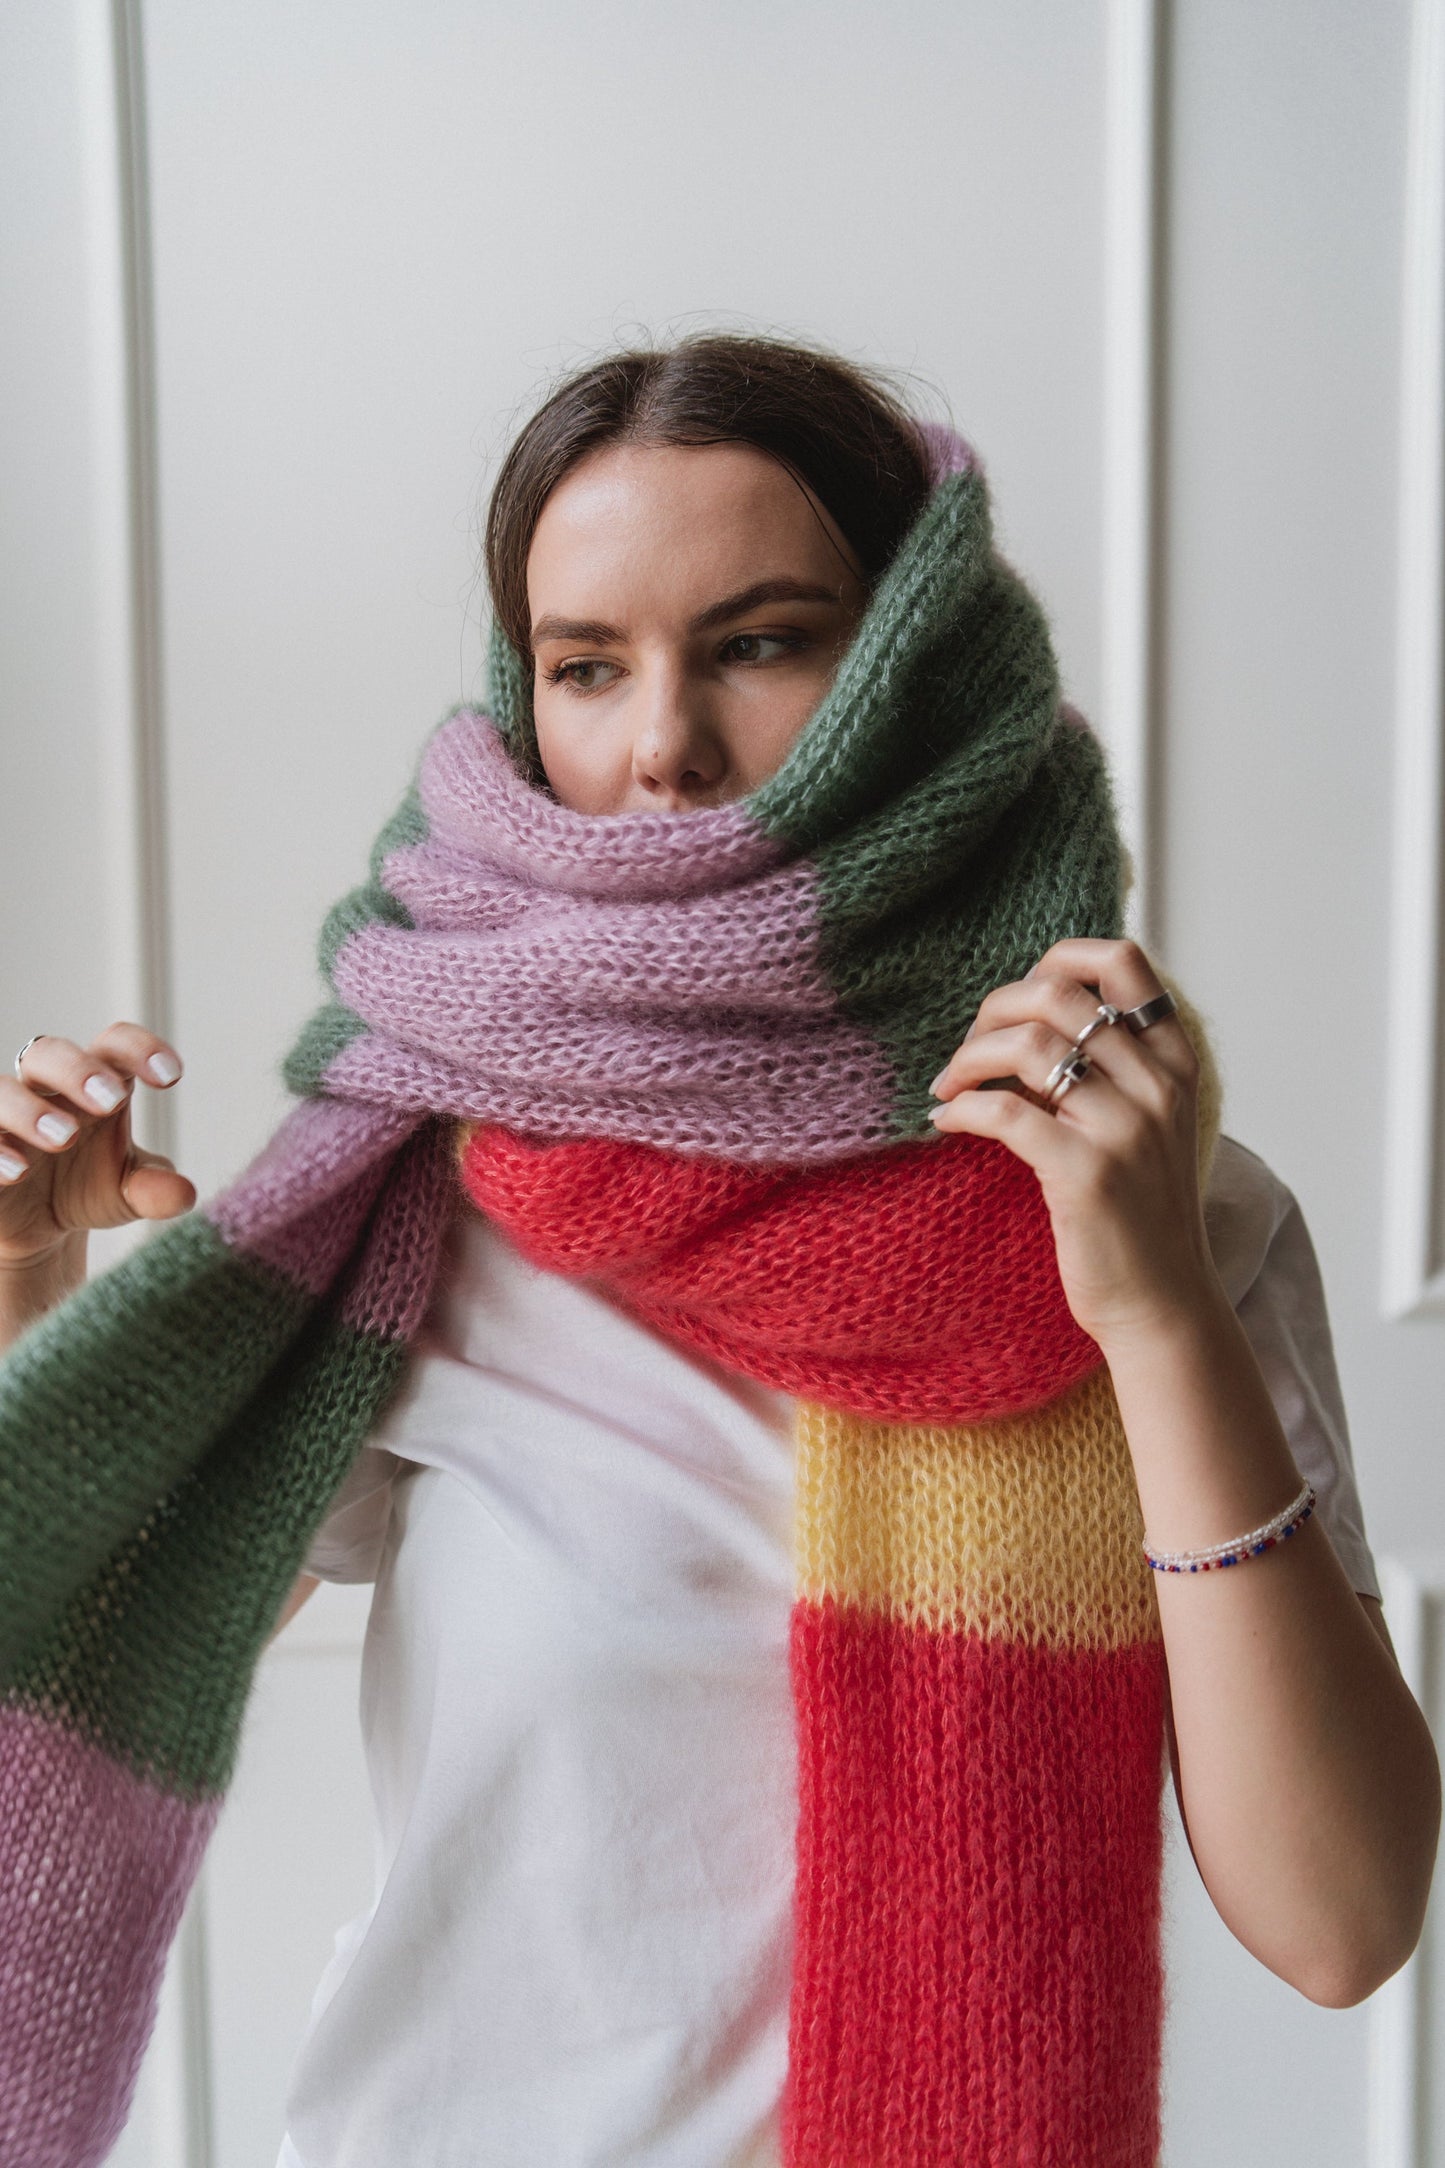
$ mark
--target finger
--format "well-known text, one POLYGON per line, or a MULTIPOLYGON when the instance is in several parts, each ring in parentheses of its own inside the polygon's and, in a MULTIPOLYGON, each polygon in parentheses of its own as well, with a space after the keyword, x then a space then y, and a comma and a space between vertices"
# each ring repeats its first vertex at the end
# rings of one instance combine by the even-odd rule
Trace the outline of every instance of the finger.
POLYGON ((20 1146, 19 1141, 7 1135, 0 1134, 0 1186, 9 1186, 22 1179, 29 1170, 31 1162, 20 1146))
MULTIPOLYGON (((1167 990, 1143 947, 1131 940, 1107 940, 1073 937, 1054 944, 1040 959, 1036 969, 1040 976, 1063 976, 1099 986, 1101 998, 1126 1012, 1155 998, 1167 990)), ((1171 1069, 1187 1068, 1194 1053, 1193 1045, 1177 1013, 1148 1026, 1145 1033, 1130 1036, 1171 1069)))
MULTIPOLYGON (((1134 941, 1069 937, 1048 949, 1019 984, 1037 988, 1051 982, 1077 985, 1125 1013, 1165 992, 1160 976, 1142 947, 1134 941)), ((1180 1015, 1171 1014, 1136 1034, 1126 1025, 1115 1041, 1120 1046, 1126 1037, 1154 1068, 1187 1085, 1198 1079, 1199 1053, 1180 1015)), ((980 1007, 980 1018, 995 997, 991 994, 980 1007)), ((1136 1066, 1135 1075, 1142 1082, 1146 1071, 1136 1066)))
POLYGON ((1083 1057, 1089 1066, 1085 1076, 1058 1094, 1057 1068, 1073 1051, 1072 1041, 1034 1018, 1018 1025, 994 1030, 962 1048, 956 1060, 957 1092, 945 1104, 954 1105, 1001 1077, 1016 1078, 1050 1119, 1056 1116, 1066 1099, 1070 1099, 1069 1118, 1072 1123, 1084 1116, 1098 1142, 1112 1141, 1127 1133, 1130 1097, 1092 1057, 1093 1040, 1083 1057), (1087 1089, 1087 1105, 1073 1103, 1087 1089))
POLYGON ((1149 957, 1140 944, 1132 940, 1070 936, 1054 944, 1041 955, 1031 974, 1061 976, 1100 985, 1103 997, 1121 1008, 1134 1007, 1163 991, 1162 984, 1149 957))
POLYGON ((28 1045, 19 1063, 19 1082, 33 1095, 63 1100, 80 1115, 107 1117, 119 1107, 132 1090, 131 1077, 94 1049, 84 1049, 65 1036, 44 1034, 28 1045))
POLYGON ((120 1021, 107 1026, 91 1043, 91 1051, 113 1065, 124 1074, 145 1083, 153 1089, 167 1089, 184 1074, 181 1058, 170 1043, 145 1027, 128 1021, 120 1021))
MULTIPOLYGON (((1072 1043, 1099 1012, 1099 1000, 1074 980, 1059 977, 1008 982, 986 996, 960 1046, 929 1089, 939 1098, 950 1098, 971 1074, 978 1043, 1004 1027, 1034 1021, 1068 1045, 1072 1043)), ((1101 1036, 1097 1031, 1090 1034, 1090 1051, 1101 1036)))
MULTIPOLYGON (((29 1149, 53 1153, 70 1149, 81 1130, 85 1109, 79 1117, 54 1099, 31 1090, 13 1078, 0 1076, 0 1134, 29 1149)), ((87 1117, 93 1120, 98 1118, 92 1110, 87 1117)))
POLYGON ((169 1219, 191 1209, 197 1201, 197 1190, 190 1180, 177 1172, 172 1161, 164 1156, 137 1148, 120 1184, 121 1195, 129 1209, 139 1217, 149 1219, 169 1219))
POLYGON ((1013 1079, 1037 1093, 1050 1069, 1069 1050, 1070 1039, 1039 1018, 1030 1016, 1011 1026, 996 1026, 967 1041, 957 1050, 942 1078, 935 1080, 936 1095, 947 1102, 964 1091, 1013 1079))
POLYGON ((964 1133, 993 1138, 1007 1147, 1044 1178, 1059 1172, 1080 1147, 1077 1132, 1060 1124, 1053 1115, 1014 1091, 972 1090, 932 1110, 929 1121, 942 1134, 964 1133))
POLYGON ((1157 1095, 1157 1069, 1141 1042, 1117 1021, 1096 995, 1074 978, 1041 976, 1007 984, 991 992, 980 1007, 974 1027, 931 1088, 942 1100, 975 1083, 981 1075, 1000 1072, 1001 1054, 988 1050, 1001 1033, 1033 1027, 1030 1041, 1044 1066, 1014 1071, 1032 1085, 1085 1035, 1087 1055, 1111 1080, 1149 1104, 1157 1095))

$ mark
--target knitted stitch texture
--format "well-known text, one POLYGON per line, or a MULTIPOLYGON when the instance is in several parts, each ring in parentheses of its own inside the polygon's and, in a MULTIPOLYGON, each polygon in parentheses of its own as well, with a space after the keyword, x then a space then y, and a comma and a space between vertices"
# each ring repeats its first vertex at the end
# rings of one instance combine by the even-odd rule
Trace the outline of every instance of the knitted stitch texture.
MULTIPOLYGON (((1121 855, 1101 749, 1061 701, 1043 614, 993 548, 983 476, 964 446, 937 438, 934 494, 879 588, 832 687, 775 776, 739 804, 688 815, 577 816, 529 780, 527 672, 496 639, 490 716, 459 708, 435 729, 362 884, 328 914, 320 949, 330 991, 285 1064, 299 1101, 241 1177, 31 1328, 0 1367, 0 2164, 77 2168, 101 2161, 124 2122, 171 1937, 227 1787, 258 1653, 338 1484, 401 1378, 432 1290, 446 1217, 474 1203, 549 1269, 586 1277, 653 1329, 798 1395, 798 1585, 790 1647, 800 1761, 797 1928, 786 2118, 788 2168, 1146 2167, 1157 2151, 1162 1653, 1127 1450, 1099 1352, 1068 1313, 1037 1181, 1002 1145, 932 1135, 927 1086, 993 985, 1020 976, 1055 939, 1121 931, 1121 855)), ((1217 1086, 1197 1020, 1184 1011, 1205 1063, 1202 1151, 1218 1129, 1217 1086)))

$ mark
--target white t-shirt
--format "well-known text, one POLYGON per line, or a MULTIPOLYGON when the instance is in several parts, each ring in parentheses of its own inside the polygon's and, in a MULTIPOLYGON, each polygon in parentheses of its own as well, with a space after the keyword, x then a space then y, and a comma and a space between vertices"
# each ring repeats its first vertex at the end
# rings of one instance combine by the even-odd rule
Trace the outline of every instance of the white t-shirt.
MULTIPOLYGON (((668 1345, 587 1289, 530 1267, 490 1225, 470 1210, 452 1228, 437 1292, 405 1382, 344 1484, 306 1562, 322 1578, 376 1582, 363 1656, 361 1714, 377 1820, 377 1888, 370 1906, 340 1929, 291 2078, 284 2168, 777 2168, 777 2113, 787 2065, 796 1758, 786 1649, 793 1592, 791 1401, 668 1345)), ((1317 1512, 1358 1591, 1380 1593, 1361 1515, 1316 1258, 1295 1198, 1253 1152, 1222 1138, 1205 1206, 1213 1254, 1269 1385, 1299 1470, 1318 1490, 1317 1512)))

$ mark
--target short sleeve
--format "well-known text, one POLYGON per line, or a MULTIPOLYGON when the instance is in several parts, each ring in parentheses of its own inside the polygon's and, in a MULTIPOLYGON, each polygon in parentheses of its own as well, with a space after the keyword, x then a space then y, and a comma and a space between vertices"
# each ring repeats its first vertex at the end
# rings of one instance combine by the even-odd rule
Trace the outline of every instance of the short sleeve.
POLYGON ((398 1457, 382 1447, 363 1445, 331 1503, 324 1521, 314 1534, 301 1570, 325 1581, 362 1584, 376 1580, 391 1509, 393 1482, 402 1464, 398 1457))
POLYGON ((1297 1200, 1261 1158, 1232 1138, 1220 1137, 1205 1203, 1205 1218, 1215 1262, 1258 1361, 1301 1476, 1312 1484, 1317 1494, 1316 1512, 1357 1592, 1380 1598, 1380 1582, 1366 1535, 1321 1277, 1313 1244, 1297 1200))

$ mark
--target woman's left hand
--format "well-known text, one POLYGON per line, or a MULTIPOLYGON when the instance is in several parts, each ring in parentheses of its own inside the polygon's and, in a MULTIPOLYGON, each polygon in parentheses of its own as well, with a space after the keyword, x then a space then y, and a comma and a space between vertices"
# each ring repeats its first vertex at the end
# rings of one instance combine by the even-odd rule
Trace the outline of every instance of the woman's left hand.
POLYGON ((1126 1012, 1164 991, 1144 951, 1133 941, 1077 938, 1055 943, 1023 979, 989 993, 964 1041, 932 1087, 943 1103, 931 1116, 938 1130, 996 1138, 1035 1169, 1049 1210, 1065 1294, 1075 1319, 1106 1351, 1161 1328, 1222 1295, 1204 1227, 1198 1172, 1198 1056, 1177 1015, 1166 1016, 1137 1035, 1121 1022, 1094 1030, 1084 1051, 1092 1068, 1047 1110, 1042 1098, 1046 1077, 1105 1002, 1126 1012), (978 1086, 1003 1078, 1018 1080, 1030 1092, 978 1086))

